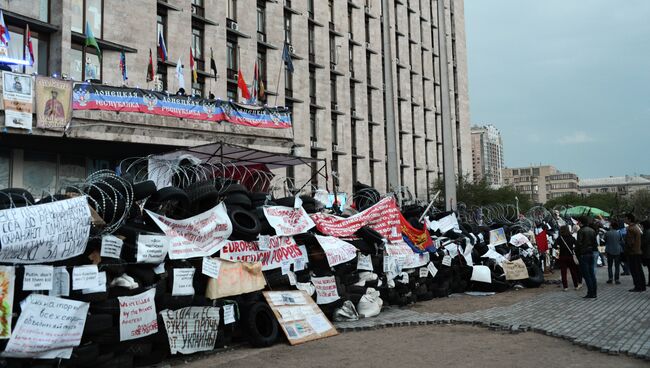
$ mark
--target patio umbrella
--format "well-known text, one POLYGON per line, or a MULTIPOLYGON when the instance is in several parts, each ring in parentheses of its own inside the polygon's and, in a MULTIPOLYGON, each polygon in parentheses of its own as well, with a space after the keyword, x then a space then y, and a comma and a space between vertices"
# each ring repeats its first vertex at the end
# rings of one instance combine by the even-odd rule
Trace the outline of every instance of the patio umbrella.
POLYGON ((597 216, 608 217, 611 215, 604 211, 594 207, 582 206, 576 206, 564 210, 559 213, 563 216, 576 217, 585 215, 594 217, 597 216))

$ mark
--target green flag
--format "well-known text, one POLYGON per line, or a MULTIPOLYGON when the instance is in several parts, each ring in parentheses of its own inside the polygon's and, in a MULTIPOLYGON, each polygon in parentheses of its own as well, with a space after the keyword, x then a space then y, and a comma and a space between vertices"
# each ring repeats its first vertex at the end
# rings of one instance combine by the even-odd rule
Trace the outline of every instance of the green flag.
POLYGON ((86 36, 85 45, 86 47, 91 46, 93 46, 97 51, 100 62, 101 62, 102 58, 102 54, 98 44, 93 34, 88 22, 86 24, 86 36))

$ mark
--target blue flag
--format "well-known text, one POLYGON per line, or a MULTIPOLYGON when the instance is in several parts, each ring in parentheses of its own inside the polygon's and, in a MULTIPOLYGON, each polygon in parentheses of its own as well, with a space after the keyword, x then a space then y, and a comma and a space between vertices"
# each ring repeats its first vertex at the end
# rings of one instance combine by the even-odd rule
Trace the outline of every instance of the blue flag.
POLYGON ((285 42, 283 51, 282 58, 285 64, 287 70, 291 73, 293 73, 294 69, 293 63, 291 57, 289 50, 289 45, 285 42))

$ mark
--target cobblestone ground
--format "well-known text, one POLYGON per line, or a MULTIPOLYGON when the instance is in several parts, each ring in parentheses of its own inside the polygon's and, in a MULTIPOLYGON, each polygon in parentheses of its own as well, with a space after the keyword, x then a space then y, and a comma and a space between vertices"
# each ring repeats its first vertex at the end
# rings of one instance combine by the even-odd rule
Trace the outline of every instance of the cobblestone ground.
POLYGON ((500 330, 508 330, 512 332, 532 331, 569 340, 576 344, 611 354, 625 354, 638 358, 650 360, 650 291, 639 293, 627 292, 633 287, 631 277, 621 276, 622 285, 612 285, 604 284, 607 277, 605 268, 600 268, 597 273, 598 281, 598 299, 582 299, 586 291, 570 292, 555 291, 540 294, 529 299, 507 306, 459 314, 422 313, 404 308, 386 308, 378 317, 336 324, 339 331, 353 331, 382 328, 396 326, 449 323, 454 324, 472 324, 500 330))

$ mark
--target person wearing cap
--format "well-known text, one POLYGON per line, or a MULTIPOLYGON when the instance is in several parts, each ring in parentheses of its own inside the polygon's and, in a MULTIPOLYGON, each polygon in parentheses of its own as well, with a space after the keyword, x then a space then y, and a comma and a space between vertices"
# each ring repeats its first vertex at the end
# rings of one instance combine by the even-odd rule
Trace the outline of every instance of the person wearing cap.
POLYGON ((625 252, 632 278, 633 278, 634 288, 629 290, 631 292, 642 292, 646 290, 645 277, 641 264, 642 251, 641 246, 641 231, 639 227, 636 223, 635 217, 632 213, 625 214, 625 222, 627 225, 627 232, 625 238, 625 252))
POLYGON ((589 217, 585 216, 581 216, 578 221, 580 228, 578 232, 575 252, 579 259, 581 273, 587 286, 587 295, 583 298, 597 298, 597 282, 595 274, 594 255, 594 251, 597 247, 596 233, 593 228, 589 226, 589 217))

